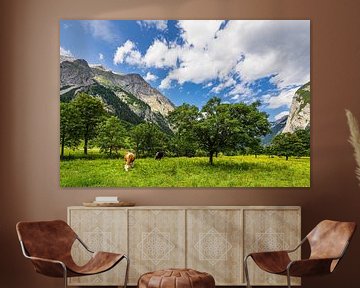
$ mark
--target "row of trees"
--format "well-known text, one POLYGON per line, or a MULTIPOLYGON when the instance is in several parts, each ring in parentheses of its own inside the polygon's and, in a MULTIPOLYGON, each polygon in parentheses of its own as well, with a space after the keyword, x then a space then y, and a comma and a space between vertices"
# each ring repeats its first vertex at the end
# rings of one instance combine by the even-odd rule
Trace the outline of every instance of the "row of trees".
POLYGON ((100 152, 108 154, 109 156, 118 155, 119 149, 134 149, 137 154, 145 156, 152 154, 157 150, 165 148, 168 136, 160 130, 157 125, 150 123, 142 123, 131 128, 129 124, 120 120, 106 111, 103 103, 99 98, 91 96, 85 93, 79 93, 71 102, 61 103, 60 110, 60 135, 61 157, 64 158, 64 147, 77 148, 82 142, 84 145, 84 154, 87 155, 89 144, 100 148, 100 152))
POLYGON ((311 129, 307 128, 303 130, 298 130, 293 133, 285 133, 277 135, 273 140, 270 146, 266 147, 265 149, 266 154, 271 155, 285 156, 287 161, 290 156, 300 157, 303 156, 310 156, 310 130, 311 129))
POLYGON ((310 128, 303 129, 305 130, 300 129, 292 133, 283 133, 276 135, 272 141, 269 145, 263 146, 255 147, 255 149, 247 149, 246 154, 254 154, 256 158, 257 155, 264 154, 270 157, 275 155, 280 156, 284 156, 287 161, 289 157, 293 157, 310 156, 310 128))
POLYGON ((110 156, 118 155, 119 149, 129 149, 134 150, 138 157, 153 156, 156 151, 165 151, 167 155, 176 157, 185 156, 190 157, 198 155, 208 155, 209 163, 213 165, 213 157, 217 156, 220 152, 226 155, 241 154, 247 153, 277 155, 288 157, 293 156, 303 156, 309 154, 310 141, 309 132, 302 130, 292 134, 287 133, 276 136, 270 146, 262 147, 260 138, 270 132, 270 126, 265 112, 260 112, 258 108, 260 103, 256 102, 249 105, 243 103, 233 104, 225 104, 218 98, 212 98, 200 109, 194 105, 183 104, 170 113, 168 117, 169 122, 173 129, 174 133, 165 133, 156 125, 152 123, 143 123, 133 126, 108 113, 100 99, 80 92, 73 100, 67 103, 61 103, 60 135, 61 157, 64 157, 64 147, 77 148, 82 142, 84 146, 84 154, 87 155, 89 143, 99 147, 101 152, 110 156))

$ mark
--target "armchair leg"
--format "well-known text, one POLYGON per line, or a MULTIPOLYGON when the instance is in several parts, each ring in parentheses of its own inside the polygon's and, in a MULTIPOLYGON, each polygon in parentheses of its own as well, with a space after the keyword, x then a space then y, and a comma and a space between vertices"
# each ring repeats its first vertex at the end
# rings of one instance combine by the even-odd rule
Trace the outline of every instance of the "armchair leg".
POLYGON ((247 260, 250 255, 247 255, 244 259, 244 270, 245 276, 247 287, 247 288, 251 288, 249 277, 248 269, 247 260))
POLYGON ((127 284, 128 280, 129 269, 130 259, 126 256, 123 257, 126 259, 126 270, 125 275, 124 284, 123 288, 127 288, 127 284))
POLYGON ((67 270, 66 266, 62 264, 63 270, 64 268, 64 274, 63 272, 64 278, 64 288, 67 288, 68 287, 67 282, 67 270))
POLYGON ((288 288, 291 288, 291 280, 290 276, 289 269, 287 269, 287 280, 288 288))

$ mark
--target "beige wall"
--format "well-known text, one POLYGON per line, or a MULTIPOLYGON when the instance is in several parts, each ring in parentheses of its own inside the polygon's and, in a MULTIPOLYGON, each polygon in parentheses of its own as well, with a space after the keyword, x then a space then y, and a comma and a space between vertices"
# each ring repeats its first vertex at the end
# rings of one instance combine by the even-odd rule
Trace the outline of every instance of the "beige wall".
MULTIPOLYGON (((235 0, 142 0, 77 0, 5 0, 0 3, 1 59, 0 148, 1 158, 0 189, 1 197, 0 248, 1 254, 0 287, 62 287, 62 282, 56 279, 49 279, 33 273, 31 265, 22 258, 15 233, 15 223, 20 220, 66 218, 66 206, 79 204, 101 194, 115 194, 126 200, 134 201, 140 205, 301 205, 303 216, 303 235, 316 223, 324 218, 360 221, 360 189, 353 174, 355 165, 351 148, 347 141, 348 131, 345 119, 344 108, 350 108, 360 119, 360 30, 360 1, 338 0, 251 0, 247 1, 235 0), (311 19, 312 143, 311 189, 137 189, 97 189, 59 189, 59 151, 58 147, 59 129, 59 19, 108 19, 287 19, 311 19)), ((347 287, 358 287, 358 259, 360 255, 360 237, 356 234, 348 253, 334 275, 328 277, 303 280, 303 287, 344 287, 340 284, 345 282, 347 287)))

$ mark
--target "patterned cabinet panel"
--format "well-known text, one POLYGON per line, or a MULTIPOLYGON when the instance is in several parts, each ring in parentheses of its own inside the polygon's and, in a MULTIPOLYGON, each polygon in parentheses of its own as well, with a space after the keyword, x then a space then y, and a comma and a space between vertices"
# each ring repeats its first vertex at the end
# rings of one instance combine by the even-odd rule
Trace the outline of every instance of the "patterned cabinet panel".
MULTIPOLYGON (((147 272, 167 268, 191 268, 201 271, 208 272, 214 276, 217 285, 245 285, 245 279, 243 273, 243 257, 251 252, 294 248, 300 241, 301 207, 252 206, 202 207, 144 207, 122 208, 98 208, 68 207, 68 221, 71 226, 91 249, 129 254, 130 259, 129 284, 135 286, 140 275, 147 272)), ((113 269, 105 273, 87 277, 69 278, 69 285, 91 286, 122 285, 125 271, 125 260, 113 269)), ((256 285, 276 286, 286 284, 286 277, 266 273, 261 270, 249 259, 249 268, 251 284, 256 285)), ((72 251, 75 261, 80 264, 85 263, 89 258, 89 254, 76 242, 72 251)), ((300 250, 292 257, 300 259, 300 250)), ((300 285, 299 279, 293 279, 293 284, 300 285)))
POLYGON ((165 209, 130 209, 128 217, 129 225, 129 255, 131 262, 129 280, 130 284, 136 284, 140 275, 146 272, 151 271, 168 268, 181 268, 185 267, 185 210, 177 209, 173 209, 169 210, 165 209))
POLYGON ((204 210, 187 210, 187 266, 196 270, 208 272, 214 276, 217 285, 238 285, 242 283, 242 262, 243 257, 242 248, 242 210, 229 210, 217 209, 213 210, 208 209, 204 210))
MULTIPOLYGON (((244 211, 244 255, 253 252, 269 251, 278 250, 283 250, 295 248, 300 242, 301 234, 300 227, 300 209, 270 209, 265 208, 263 209, 250 209, 244 211)), ((250 281, 252 285, 286 285, 286 277, 272 274, 264 272, 258 268, 250 258, 249 261, 249 271, 250 281)), ((293 259, 300 259, 301 255, 300 249, 291 255, 293 259)), ((301 283, 299 278, 292 278, 292 284, 297 285, 301 283)))
MULTIPOLYGON (((119 253, 127 253, 127 213, 126 209, 95 209, 69 209, 68 216, 68 223, 90 249, 94 251, 103 251, 119 253)), ((69 278, 69 285, 94 285, 98 286, 109 285, 123 285, 126 263, 122 260, 117 266, 110 271, 92 276, 79 277, 69 278)), ((76 263, 83 264, 87 262, 89 258, 89 253, 76 241, 71 252, 76 263)))

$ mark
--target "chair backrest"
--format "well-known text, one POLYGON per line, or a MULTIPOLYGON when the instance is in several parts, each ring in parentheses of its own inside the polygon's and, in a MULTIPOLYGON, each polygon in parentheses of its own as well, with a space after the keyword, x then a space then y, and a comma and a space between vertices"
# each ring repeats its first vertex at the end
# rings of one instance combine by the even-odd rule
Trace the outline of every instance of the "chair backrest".
MULTIPOLYGON (((328 220, 324 220, 317 225, 307 236, 310 245, 311 251, 310 258, 336 258, 342 256, 355 231, 356 227, 356 223, 352 222, 341 222, 328 220)), ((337 263, 337 261, 335 265, 332 269, 333 270, 337 263)))
POLYGON ((55 220, 53 221, 27 222, 21 222, 17 223, 16 228, 19 240, 22 241, 27 252, 31 256, 43 258, 60 260, 66 258, 70 255, 72 246, 77 236, 67 223, 61 220, 55 220))

